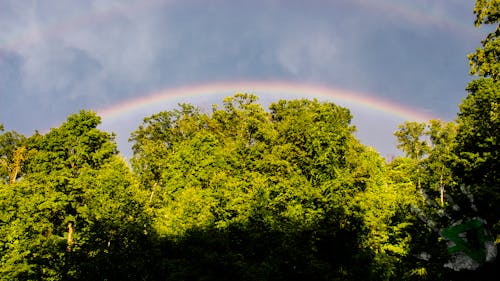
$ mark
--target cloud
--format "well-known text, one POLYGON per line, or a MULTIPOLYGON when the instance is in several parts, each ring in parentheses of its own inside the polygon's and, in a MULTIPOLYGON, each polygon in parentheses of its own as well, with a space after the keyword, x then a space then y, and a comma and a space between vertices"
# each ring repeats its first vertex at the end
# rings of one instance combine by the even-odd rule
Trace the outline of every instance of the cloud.
POLYGON ((1 1, 0 6, 0 91, 0 121, 23 131, 46 128, 63 121, 67 115, 82 108, 96 109, 105 107, 122 100, 136 97, 161 89, 220 81, 263 80, 284 80, 323 84, 364 92, 440 114, 448 119, 456 110, 456 105, 464 95, 468 67, 465 55, 479 44, 481 38, 450 31, 465 24, 468 20, 464 14, 467 9, 472 24, 470 3, 442 1, 349 0, 337 1, 225 1, 221 0, 207 1, 98 1, 1 1), (420 21, 427 18, 435 21, 420 21))
POLYGON ((335 38, 328 33, 315 30, 314 32, 301 31, 300 34, 295 34, 280 42, 276 49, 276 54, 278 62, 288 71, 296 77, 308 77, 317 75, 321 73, 338 61, 337 51, 337 47, 335 42, 335 38))

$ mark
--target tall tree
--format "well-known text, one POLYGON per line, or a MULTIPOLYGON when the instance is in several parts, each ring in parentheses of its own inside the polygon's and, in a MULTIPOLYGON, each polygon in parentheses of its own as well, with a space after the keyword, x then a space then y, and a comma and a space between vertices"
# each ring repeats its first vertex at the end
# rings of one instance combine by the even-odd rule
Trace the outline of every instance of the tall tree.
POLYGON ((468 84, 467 89, 468 94, 461 104, 457 120, 459 125, 456 140, 457 144, 454 151, 458 160, 454 168, 455 174, 460 182, 471 187, 481 216, 493 225, 494 231, 497 236, 497 241, 500 241, 500 191, 500 179, 499 175, 500 165, 500 75, 500 0, 477 0, 474 10, 476 17, 475 25, 479 27, 483 25, 490 25, 493 29, 481 43, 482 46, 469 56, 471 68, 471 73, 479 77, 468 84))
POLYGON ((403 124, 398 126, 398 130, 394 134, 397 138, 398 143, 397 147, 403 151, 406 155, 408 157, 415 160, 420 160, 426 156, 428 152, 429 148, 429 144, 425 138, 425 134, 426 124, 417 122, 408 122, 408 121, 403 124))
POLYGON ((456 183, 453 178, 451 167, 454 160, 452 152, 454 150, 457 127, 456 123, 452 122, 445 122, 438 120, 430 120, 426 132, 430 142, 430 146, 429 155, 424 164, 426 168, 426 182, 429 191, 439 191, 439 199, 441 207, 444 207, 445 201, 445 190, 448 188, 452 188, 456 187, 456 183))
POLYGON ((424 169, 422 161, 428 154, 430 147, 427 139, 426 138, 426 123, 412 122, 407 121, 403 124, 399 125, 397 130, 394 134, 397 138, 397 147, 403 151, 412 161, 414 173, 411 177, 416 181, 419 191, 422 187, 423 174, 424 169))

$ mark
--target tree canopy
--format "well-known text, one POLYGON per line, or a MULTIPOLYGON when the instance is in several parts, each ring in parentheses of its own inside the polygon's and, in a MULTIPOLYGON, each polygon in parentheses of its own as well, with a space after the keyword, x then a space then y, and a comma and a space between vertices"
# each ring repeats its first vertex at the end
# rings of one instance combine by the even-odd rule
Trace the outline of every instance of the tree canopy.
POLYGON ((394 134, 398 147, 404 155, 387 161, 375 149, 362 144, 356 137, 350 110, 331 102, 312 99, 278 100, 265 109, 253 93, 237 93, 214 105, 209 113, 189 103, 145 117, 130 137, 133 153, 131 160, 120 157, 113 134, 99 130, 100 118, 95 112, 83 110, 70 116, 59 126, 44 134, 23 135, 0 126, 0 280, 389 280, 468 280, 498 275, 500 266, 497 256, 500 241, 499 122, 500 105, 498 44, 500 5, 499 0, 477 0, 474 10, 477 26, 493 24, 495 28, 469 57, 473 79, 466 89, 467 95, 459 106, 456 121, 435 120, 418 123, 410 120, 400 125, 394 134))

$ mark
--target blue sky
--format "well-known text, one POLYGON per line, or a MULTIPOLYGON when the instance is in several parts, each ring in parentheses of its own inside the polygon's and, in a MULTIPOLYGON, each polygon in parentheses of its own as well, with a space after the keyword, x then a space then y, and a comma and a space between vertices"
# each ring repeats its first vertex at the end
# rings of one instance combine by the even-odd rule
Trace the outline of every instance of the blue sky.
MULTIPOLYGON (((337 0, 333 1, 263 0, 244 1, 236 0, 92 1, 18 1, 2 0, 0 4, 0 122, 8 129, 30 135, 35 130, 43 131, 64 121, 68 115, 81 110, 106 108, 125 100, 137 98, 162 89, 228 81, 284 81, 323 85, 369 94, 374 97, 401 104, 446 120, 452 120, 465 93, 464 88, 469 80, 467 54, 477 48, 486 31, 474 28, 473 0, 337 0)), ((375 112, 352 111, 362 141, 377 148, 384 156, 395 153, 393 131, 401 120, 375 112)), ((105 124, 104 129, 117 132, 120 149, 127 155, 127 135, 138 126, 141 118, 155 112, 145 111, 136 116, 105 124)), ((177 101, 173 100, 159 109, 171 109, 177 101)), ((215 96, 204 103, 219 102, 221 98, 215 96)), ((197 105, 197 100, 186 97, 186 101, 197 105)))

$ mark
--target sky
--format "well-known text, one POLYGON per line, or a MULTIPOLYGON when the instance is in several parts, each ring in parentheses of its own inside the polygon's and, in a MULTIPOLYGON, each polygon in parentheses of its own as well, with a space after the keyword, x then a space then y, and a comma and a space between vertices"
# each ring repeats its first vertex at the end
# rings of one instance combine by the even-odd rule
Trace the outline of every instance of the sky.
POLYGON ((102 118, 102 130, 116 133, 119 149, 126 157, 130 157, 129 134, 140 125, 142 118, 163 110, 171 110, 180 102, 188 102, 208 110, 226 96, 242 91, 257 94, 265 106, 281 98, 317 98, 351 108, 359 139, 364 143, 375 148, 385 157, 399 154, 392 134, 402 122, 434 118, 450 121, 456 117, 458 105, 466 95, 465 87, 470 80, 467 55, 478 48, 486 30, 474 28, 473 0, 312 0, 162 0, 34 1, 0 0, 0 121, 7 129, 30 135, 36 130, 45 132, 65 121, 67 116, 83 109, 96 111, 102 118))

